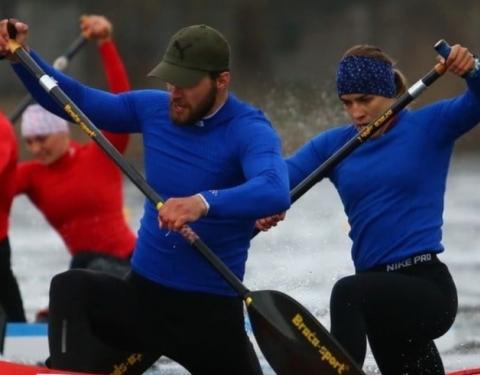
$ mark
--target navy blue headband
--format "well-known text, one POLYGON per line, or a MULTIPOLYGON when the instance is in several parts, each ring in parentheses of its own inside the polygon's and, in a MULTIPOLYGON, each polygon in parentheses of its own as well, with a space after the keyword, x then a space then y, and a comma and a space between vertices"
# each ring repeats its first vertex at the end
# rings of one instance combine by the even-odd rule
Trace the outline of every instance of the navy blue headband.
POLYGON ((395 97, 396 92, 394 71, 390 63, 370 57, 364 56, 356 56, 352 55, 344 58, 340 63, 337 70, 337 75, 336 79, 338 96, 346 94, 352 94, 356 93, 376 95, 391 98, 395 97))

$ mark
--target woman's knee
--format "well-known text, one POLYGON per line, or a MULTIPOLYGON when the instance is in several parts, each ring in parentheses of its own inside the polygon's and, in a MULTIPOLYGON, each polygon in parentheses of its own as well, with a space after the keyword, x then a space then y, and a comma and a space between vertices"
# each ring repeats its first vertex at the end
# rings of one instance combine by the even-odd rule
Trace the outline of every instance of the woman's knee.
POLYGON ((331 297, 331 304, 333 305, 338 303, 343 305, 348 304, 353 304, 359 297, 361 292, 359 288, 358 283, 355 276, 349 276, 341 279, 336 282, 332 290, 331 297))

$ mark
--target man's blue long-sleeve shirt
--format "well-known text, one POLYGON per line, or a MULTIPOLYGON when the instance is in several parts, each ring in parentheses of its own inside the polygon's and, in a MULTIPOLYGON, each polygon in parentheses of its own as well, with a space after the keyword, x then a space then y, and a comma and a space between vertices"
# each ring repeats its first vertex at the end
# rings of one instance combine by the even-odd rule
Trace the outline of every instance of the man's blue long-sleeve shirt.
MULTIPOLYGON (((279 138, 264 115, 258 110, 238 100, 234 95, 230 94, 225 104, 213 117, 203 120, 201 124, 181 126, 172 123, 169 116, 169 93, 159 90, 134 91, 117 95, 87 87, 48 66, 32 51, 33 57, 47 74, 54 78, 62 89, 99 128, 115 132, 134 132, 143 134, 146 181, 165 199, 172 197, 186 197, 201 192, 210 205, 208 215, 190 226, 239 278, 243 278, 247 253, 255 219, 286 210, 290 205, 287 168, 282 158, 279 138)), ((171 232, 158 228, 157 211, 151 202, 146 201, 132 264, 134 270, 148 279, 172 288, 226 295, 236 294, 198 252, 194 249, 177 233, 171 232)), ((36 80, 19 64, 14 64, 14 69, 37 101, 51 111, 67 119, 65 114, 42 89, 36 80)))

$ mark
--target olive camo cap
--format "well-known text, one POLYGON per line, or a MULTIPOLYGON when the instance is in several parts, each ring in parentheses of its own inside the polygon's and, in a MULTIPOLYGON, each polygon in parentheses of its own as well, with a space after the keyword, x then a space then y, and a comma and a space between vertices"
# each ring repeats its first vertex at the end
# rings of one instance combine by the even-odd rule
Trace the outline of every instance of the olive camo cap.
POLYGON ((173 35, 170 41, 166 51, 161 61, 147 76, 158 78, 166 82, 179 87, 189 87, 193 86, 202 78, 210 72, 219 72, 229 70, 230 47, 224 36, 219 32, 213 28, 206 25, 194 25, 183 28, 173 35))

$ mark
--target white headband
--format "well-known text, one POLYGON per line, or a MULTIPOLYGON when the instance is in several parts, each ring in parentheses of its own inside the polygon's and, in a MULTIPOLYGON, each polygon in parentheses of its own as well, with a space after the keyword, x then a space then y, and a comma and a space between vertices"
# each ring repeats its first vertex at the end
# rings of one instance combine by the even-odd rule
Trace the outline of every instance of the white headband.
POLYGON ((22 117, 21 130, 22 137, 29 137, 41 135, 47 135, 60 132, 68 132, 69 129, 67 121, 49 112, 37 104, 31 104, 24 112, 22 117))

